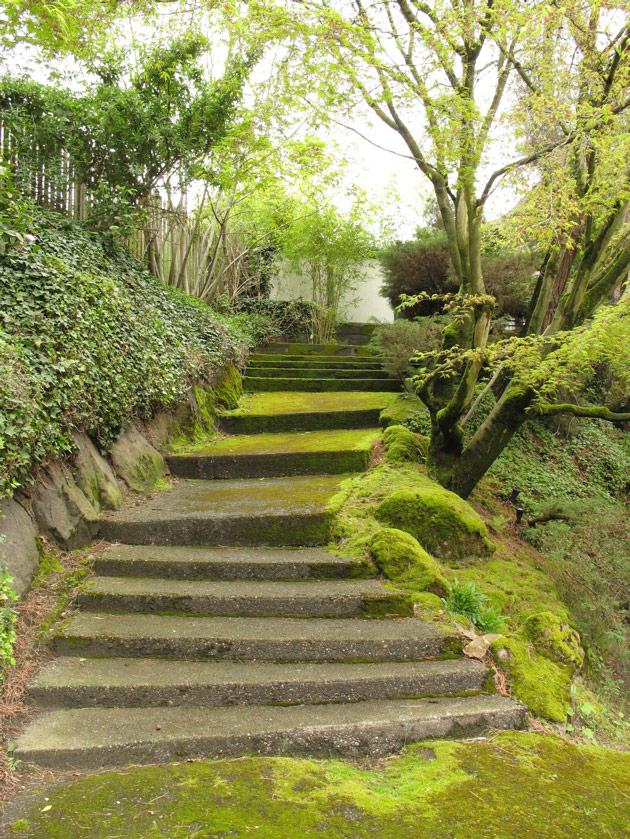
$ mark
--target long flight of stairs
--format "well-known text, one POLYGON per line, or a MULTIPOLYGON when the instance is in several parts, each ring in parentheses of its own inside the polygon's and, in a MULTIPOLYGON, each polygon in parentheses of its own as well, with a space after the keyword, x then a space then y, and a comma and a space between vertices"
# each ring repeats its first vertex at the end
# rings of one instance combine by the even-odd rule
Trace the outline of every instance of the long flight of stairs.
POLYGON ((272 345, 267 353, 253 356, 245 378, 248 406, 223 420, 230 437, 168 458, 171 471, 179 479, 170 491, 102 518, 100 536, 113 544, 96 557, 92 582, 79 596, 79 609, 54 640, 56 659, 34 680, 29 692, 41 710, 16 744, 19 759, 55 768, 87 768, 248 753, 336 754, 349 757, 389 754, 408 742, 435 736, 468 736, 490 728, 521 727, 524 707, 503 697, 483 692, 489 671, 480 663, 461 657, 461 638, 415 619, 406 598, 374 577, 362 563, 325 551, 331 520, 326 505, 344 474, 364 470, 380 409, 390 400, 393 386, 359 347, 339 345, 297 352, 289 345, 272 345), (265 382, 292 383, 287 392, 277 396, 265 382), (338 383, 336 392, 321 386, 322 381, 338 383))

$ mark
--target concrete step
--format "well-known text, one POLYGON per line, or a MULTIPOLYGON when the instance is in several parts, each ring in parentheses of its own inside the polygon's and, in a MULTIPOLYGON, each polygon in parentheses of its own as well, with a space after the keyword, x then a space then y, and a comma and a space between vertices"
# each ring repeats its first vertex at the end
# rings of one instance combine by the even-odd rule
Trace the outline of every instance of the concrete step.
POLYGON ((411 618, 390 618, 381 620, 313 618, 197 617, 130 614, 104 614, 83 612, 74 616, 53 640, 56 654, 87 656, 163 657, 199 659, 286 661, 413 661, 459 654, 463 639, 411 618))
POLYGON ((336 333, 336 337, 340 340, 346 340, 346 335, 362 335, 370 337, 379 326, 380 324, 376 323, 356 322, 348 322, 338 325, 335 331, 336 333))
POLYGON ((269 432, 354 429, 379 427, 379 413, 393 401, 394 395, 388 392, 337 392, 323 393, 301 392, 263 393, 248 393, 243 396, 240 407, 221 416, 219 421, 222 430, 232 434, 255 434, 269 432))
POLYGON ((275 378, 295 378, 312 380, 325 379, 353 380, 376 379, 387 381, 391 378, 384 370, 376 368, 364 369, 331 368, 327 367, 316 369, 297 367, 287 364, 283 366, 266 366, 247 365, 246 376, 252 377, 275 378))
POLYGON ((341 343, 321 344, 315 344, 292 342, 272 342, 258 349, 258 354, 273 354, 307 356, 324 356, 326 355, 338 357, 364 357, 373 358, 373 355, 367 347, 350 345, 341 343))
POLYGON ((300 704, 314 704, 476 693, 483 691, 488 669, 479 662, 464 660, 371 663, 367 664, 222 662, 174 661, 159 659, 122 659, 61 657, 41 671, 29 689, 30 698, 43 708, 94 707, 132 707, 300 704))
POLYGON ((374 758, 398 751, 407 743, 433 737, 468 737, 482 734, 491 729, 521 728, 524 723, 524 707, 504 697, 482 695, 462 698, 433 698, 281 707, 267 706, 250 707, 245 715, 240 707, 206 708, 185 706, 173 708, 75 709, 51 711, 36 718, 18 740, 14 756, 24 762, 54 768, 88 769, 137 763, 151 763, 225 755, 286 753, 328 756, 332 753, 347 758, 369 755, 374 758))
POLYGON ((321 392, 355 391, 364 392, 401 392, 401 383, 396 380, 372 378, 354 379, 332 378, 305 379, 295 378, 269 378, 261 376, 252 376, 246 375, 243 379, 243 389, 247 392, 269 392, 288 391, 321 392))
POLYGON ((322 356, 314 357, 296 356, 250 355, 248 359, 248 367, 265 368, 283 366, 289 366, 296 369, 327 369, 368 370, 382 370, 382 363, 378 360, 372 360, 365 358, 340 358, 336 356, 322 356))
POLYGON ((162 492, 136 506, 103 516, 99 523, 99 535, 103 540, 128 544, 193 545, 228 545, 313 546, 327 543, 330 526, 330 517, 325 504, 338 489, 340 477, 320 476, 276 478, 258 480, 180 481, 169 492, 162 492))
POLYGON ((284 580, 363 578, 373 573, 367 566, 354 559, 335 556, 322 549, 309 548, 295 549, 247 548, 222 548, 128 545, 117 544, 110 547, 96 557, 93 566, 95 573, 101 576, 179 578, 190 580, 284 580))
MULTIPOLYGON (((279 416, 259 414, 219 417, 219 424, 222 430, 230 434, 256 434, 277 431, 303 431, 349 429, 365 429, 377 427, 382 408, 340 411, 300 412, 289 413, 279 416)), ((263 393, 256 395, 267 395, 263 393)))
POLYGON ((175 613, 216 616, 330 617, 412 616, 413 607, 409 599, 400 592, 386 589, 378 580, 334 581, 195 581, 171 579, 118 577, 94 577, 80 593, 78 600, 80 608, 86 611, 170 614, 175 613))
POLYGON ((238 435, 195 446, 189 450, 168 457, 167 461, 172 474, 182 478, 207 479, 224 479, 274 477, 295 475, 340 474, 363 471, 367 468, 370 450, 379 433, 353 430, 329 431, 290 433, 264 433, 256 435, 238 435))

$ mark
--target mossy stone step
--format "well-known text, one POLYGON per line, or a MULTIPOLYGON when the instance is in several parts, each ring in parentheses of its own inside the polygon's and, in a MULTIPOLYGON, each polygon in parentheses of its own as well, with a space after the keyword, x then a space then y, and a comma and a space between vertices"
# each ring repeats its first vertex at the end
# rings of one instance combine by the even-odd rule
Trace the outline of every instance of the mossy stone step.
POLYGON ((323 393, 301 392, 261 393, 247 393, 243 395, 240 407, 221 416, 219 421, 222 429, 232 434, 256 434, 270 432, 374 428, 378 427, 380 412, 395 400, 395 394, 388 392, 336 392, 323 393))
POLYGON ((294 367, 288 364, 281 367, 277 366, 248 366, 245 376, 272 378, 294 378, 316 380, 321 378, 328 379, 376 379, 389 380, 389 376, 384 370, 376 368, 354 370, 346 368, 327 368, 315 369, 294 367))
POLYGON ((167 460, 172 473, 181 478, 213 479, 252 478, 297 475, 338 474, 363 471, 367 467, 369 452, 377 436, 377 432, 351 430, 294 433, 262 433, 258 435, 233 436, 197 445, 188 450, 169 456, 167 460))
POLYGON ((154 657, 250 661, 257 660, 294 662, 307 661, 415 661, 442 656, 455 656, 462 646, 462 639, 411 618, 366 619, 221 617, 199 617, 140 614, 107 614, 80 612, 54 638, 54 650, 61 655, 98 656, 154 657))
POLYGON ((323 544, 327 541, 330 527, 330 517, 325 504, 338 488, 340 477, 319 476, 274 478, 260 480, 180 481, 169 492, 163 492, 135 507, 104 515, 99 524, 99 535, 106 541, 130 544, 191 545, 266 545, 277 546, 286 545, 307 546, 323 544))
POLYGON ((335 356, 308 358, 298 356, 250 355, 248 361, 248 366, 252 368, 263 368, 285 366, 290 366, 297 369, 334 369, 365 370, 382 369, 382 362, 376 359, 372 360, 364 358, 340 358, 335 356))
POLYGON ((299 391, 312 392, 329 392, 348 391, 371 392, 379 391, 396 392, 401 392, 401 382, 389 379, 367 378, 358 379, 328 378, 305 379, 297 378, 269 378, 262 376, 252 376, 246 375, 243 379, 243 389, 247 392, 299 391))
POLYGON ((272 342, 258 349, 258 354, 281 354, 303 356, 316 356, 321 355, 366 357, 373 358, 372 352, 366 347, 352 345, 340 343, 322 344, 272 342))
POLYGON ((97 577, 92 579, 78 597, 79 607, 87 611, 171 614, 177 613, 215 616, 332 617, 409 616, 413 614, 412 604, 402 593, 386 589, 376 580, 342 581, 299 581, 295 582, 263 581, 195 581, 173 579, 116 577, 97 577))
POLYGON ((332 753, 348 758, 370 755, 378 757, 398 751, 408 743, 432 737, 475 736, 492 729, 521 728, 524 722, 524 708, 504 697, 483 695, 463 698, 435 698, 292 706, 286 707, 250 706, 246 714, 240 707, 181 707, 107 709, 99 708, 57 710, 40 715, 18 740, 14 756, 21 761, 56 768, 98 768, 130 763, 150 763, 224 755, 255 754, 300 754, 328 756, 332 753))
POLYGON ((283 549, 277 548, 223 548, 129 545, 118 544, 110 547, 96 556, 93 567, 96 574, 103 576, 129 576, 136 577, 183 578, 189 580, 283 580, 364 578, 375 574, 370 567, 354 559, 335 556, 322 549, 314 548, 283 549))
POLYGON ((328 663, 210 662, 151 659, 90 659, 63 656, 39 673, 29 690, 30 699, 47 708, 96 707, 125 707, 259 705, 347 702, 482 692, 488 669, 478 661, 460 660, 409 662, 385 662, 362 664, 328 663))

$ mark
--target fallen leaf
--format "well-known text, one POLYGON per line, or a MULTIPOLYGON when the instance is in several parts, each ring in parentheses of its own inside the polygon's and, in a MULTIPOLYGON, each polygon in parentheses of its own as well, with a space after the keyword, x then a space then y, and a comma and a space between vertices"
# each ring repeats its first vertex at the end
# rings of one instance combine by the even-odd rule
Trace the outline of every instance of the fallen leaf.
POLYGON ((464 647, 463 652, 467 657, 478 659, 480 660, 484 658, 488 651, 492 643, 502 636, 499 634, 490 633, 482 636, 478 636, 467 645, 464 647))

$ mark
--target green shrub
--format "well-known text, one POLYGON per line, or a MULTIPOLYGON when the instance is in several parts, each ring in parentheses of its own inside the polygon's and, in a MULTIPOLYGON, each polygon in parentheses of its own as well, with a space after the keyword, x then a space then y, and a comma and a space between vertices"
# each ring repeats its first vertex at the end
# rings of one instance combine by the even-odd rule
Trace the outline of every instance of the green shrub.
POLYGON ((257 316, 261 318, 266 327, 266 333, 263 340, 258 343, 273 340, 292 341, 301 341, 308 340, 311 334, 313 317, 311 303, 303 300, 282 301, 264 298, 241 296, 232 301, 230 312, 237 313, 244 313, 250 316, 257 316))
POLYGON ((446 323, 445 318, 426 318, 413 320, 400 319, 391 323, 379 325, 374 331, 369 343, 370 349, 381 357, 384 368, 391 376, 403 379, 413 374, 414 370, 410 363, 414 354, 420 351, 425 352, 439 349, 442 331, 446 323))
MULTIPOLYGON (((437 295, 456 291, 458 285, 451 276, 450 262, 445 232, 418 228, 414 239, 409 241, 397 241, 386 248, 378 255, 385 278, 380 292, 394 309, 400 304, 400 294, 415 295, 424 292, 429 295, 437 295)), ((403 317, 408 318, 433 315, 441 312, 442 305, 440 301, 425 300, 403 311, 403 317)))
POLYGON ((233 318, 221 316, 204 304, 160 283, 124 250, 115 248, 109 239, 59 215, 37 211, 35 231, 28 242, 8 249, 0 258, 0 497, 28 483, 37 465, 70 452, 72 430, 85 430, 105 451, 134 416, 147 419, 155 412, 181 402, 194 381, 210 381, 230 362, 240 362, 248 348, 258 343, 261 319, 243 315, 233 318))

